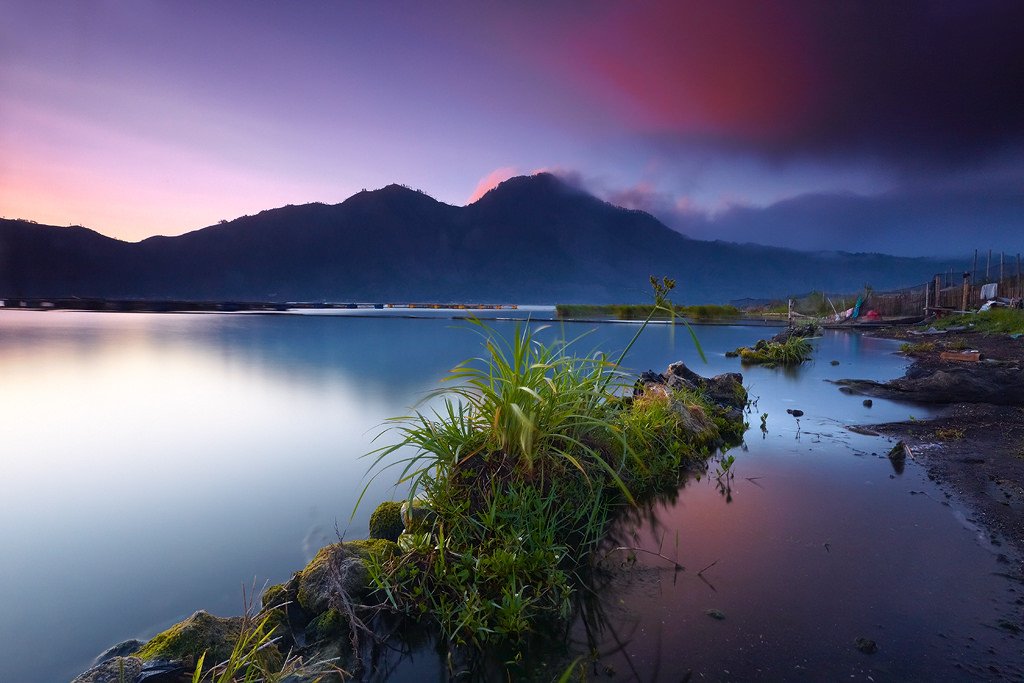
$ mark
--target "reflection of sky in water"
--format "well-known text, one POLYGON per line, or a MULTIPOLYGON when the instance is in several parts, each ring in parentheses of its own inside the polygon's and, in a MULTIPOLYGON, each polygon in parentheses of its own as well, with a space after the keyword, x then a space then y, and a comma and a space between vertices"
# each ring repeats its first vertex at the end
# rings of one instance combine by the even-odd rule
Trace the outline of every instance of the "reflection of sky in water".
MULTIPOLYGON (((31 680, 25 667, 41 649, 63 653, 43 679, 69 677, 102 649, 125 637, 145 637, 201 607, 219 613, 240 612, 242 582, 285 579, 338 531, 360 538, 375 502, 391 496, 386 475, 373 485, 360 512, 348 521, 369 461, 358 458, 372 448, 376 428, 388 417, 405 413, 456 362, 480 352, 479 339, 464 322, 333 316, 173 315, 6 312, 0 316, 0 412, 3 426, 0 537, 4 552, 0 590, 0 657, 8 680, 31 680)), ((779 444, 772 457, 804 455, 812 440, 835 437, 852 444, 857 437, 841 431, 839 424, 925 416, 925 410, 877 400, 870 410, 822 380, 844 377, 885 378, 900 374, 905 363, 892 342, 831 333, 820 339, 815 361, 796 372, 742 368, 759 412, 769 412, 769 435, 763 442, 753 415, 749 459, 768 444, 779 444), (804 409, 801 440, 786 407, 804 409)), ((625 364, 633 369, 661 369, 681 358, 702 374, 741 370, 738 361, 723 354, 777 330, 721 326, 696 327, 709 363, 700 363, 685 327, 651 326, 635 346, 625 364)), ((542 335, 574 337, 595 329, 577 343, 577 351, 623 349, 636 325, 554 324, 542 335)), ((817 467, 848 466, 849 449, 818 455, 817 467)), ((787 489, 763 503, 779 515, 799 491, 787 489)), ((721 506, 695 501, 694 506, 714 518, 721 506)), ((512 330, 513 323, 495 322, 497 329, 512 330)))

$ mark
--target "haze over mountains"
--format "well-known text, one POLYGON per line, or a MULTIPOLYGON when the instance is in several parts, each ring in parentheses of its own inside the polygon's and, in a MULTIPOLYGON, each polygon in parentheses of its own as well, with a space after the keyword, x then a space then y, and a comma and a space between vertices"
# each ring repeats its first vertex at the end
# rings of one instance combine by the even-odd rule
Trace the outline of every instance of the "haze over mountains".
POLYGON ((757 245, 693 240, 673 231, 647 213, 615 207, 547 173, 511 178, 466 207, 451 206, 399 185, 357 193, 339 205, 310 204, 273 209, 174 237, 153 237, 137 243, 121 242, 85 228, 45 226, 17 220, 0 220, 0 297, 79 297, 256 301, 411 302, 641 302, 649 299, 648 275, 666 275, 677 279, 676 303, 710 303, 745 297, 772 297, 815 290, 854 291, 868 284, 880 290, 923 283, 934 273, 967 265, 928 259, 834 252, 809 253, 757 245))

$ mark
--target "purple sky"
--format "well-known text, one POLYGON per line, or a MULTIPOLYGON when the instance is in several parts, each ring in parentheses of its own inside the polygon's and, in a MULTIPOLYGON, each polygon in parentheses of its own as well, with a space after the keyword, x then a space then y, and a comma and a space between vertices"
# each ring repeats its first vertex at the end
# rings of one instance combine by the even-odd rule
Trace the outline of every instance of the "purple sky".
POLYGON ((544 169, 557 172, 612 202, 647 210, 691 237, 818 248, 905 253, 959 254, 975 248, 1024 252, 1024 3, 1016 2, 625 2, 148 2, 0 1, 0 215, 60 225, 81 224, 123 239, 178 233, 289 203, 339 202, 357 191, 399 182, 461 206, 504 177, 544 169))

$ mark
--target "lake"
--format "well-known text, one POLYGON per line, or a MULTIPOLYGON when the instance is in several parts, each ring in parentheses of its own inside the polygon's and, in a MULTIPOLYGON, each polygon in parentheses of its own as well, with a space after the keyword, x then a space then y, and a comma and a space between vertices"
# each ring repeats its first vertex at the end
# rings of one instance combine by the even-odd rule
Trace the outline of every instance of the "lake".
MULTIPOLYGON (((241 613, 243 587, 284 580, 337 537, 362 538, 375 503, 398 495, 385 475, 371 485, 363 506, 352 514, 381 422, 406 413, 456 362, 479 353, 481 340, 461 321, 388 315, 139 314, 5 311, 0 313, 0 501, 0 605, 0 681, 66 681, 86 668, 98 653, 124 638, 148 638, 199 609, 225 615, 241 613)), ((884 379, 900 375, 907 364, 890 341, 831 331, 816 341, 815 360, 796 370, 745 368, 723 352, 774 333, 770 327, 696 326, 708 363, 701 363, 686 329, 659 324, 648 328, 625 362, 630 369, 659 371, 679 359, 704 375, 740 370, 756 406, 743 449, 737 449, 731 496, 723 495, 712 476, 690 481, 675 496, 644 511, 617 532, 632 545, 675 557, 687 570, 675 573, 656 556, 619 551, 622 570, 601 592, 601 624, 577 622, 570 628, 571 652, 599 652, 594 672, 613 680, 869 679, 1016 677, 1023 672, 1019 642, 996 624, 1010 616, 1021 587, 1001 575, 1000 551, 913 461, 898 475, 884 456, 892 444, 846 431, 842 425, 929 417, 928 409, 876 399, 870 409, 824 380, 848 377, 884 379), (858 636, 877 640, 879 652, 866 656, 852 646, 858 636), (767 433, 760 431, 759 414, 768 412, 767 433), (805 411, 798 421, 787 408, 805 411)), ((637 327, 629 324, 554 323, 546 335, 573 338, 592 329, 578 344, 579 351, 622 349, 637 327)), ((394 680, 433 680, 444 667, 430 650, 394 663, 394 680)), ((510 331, 515 322, 493 321, 495 329, 510 331)))

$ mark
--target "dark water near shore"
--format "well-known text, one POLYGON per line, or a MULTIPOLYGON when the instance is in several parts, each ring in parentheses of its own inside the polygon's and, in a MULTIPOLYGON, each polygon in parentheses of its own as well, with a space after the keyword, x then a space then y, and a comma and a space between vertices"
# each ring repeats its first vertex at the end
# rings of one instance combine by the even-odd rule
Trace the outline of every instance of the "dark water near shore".
MULTIPOLYGON (((0 312, 0 549, 0 681, 66 681, 119 639, 148 637, 200 608, 231 615, 242 610, 242 585, 283 580, 339 535, 362 538, 374 502, 395 496, 384 480, 372 485, 366 504, 350 519, 378 424, 405 411, 455 363, 479 351, 479 338, 453 321, 332 316, 180 315, 0 312)), ((815 361, 796 371, 742 369, 758 413, 769 413, 767 435, 753 414, 745 451, 737 449, 731 503, 717 490, 713 477, 687 483, 676 500, 655 506, 644 522, 620 530, 629 543, 678 558, 687 570, 673 573, 662 559, 642 555, 599 594, 606 619, 588 644, 582 621, 573 631, 576 654, 598 650, 597 675, 615 680, 701 680, 967 679, 1021 675, 1021 641, 997 626, 1023 588, 1004 577, 994 549, 912 462, 898 477, 884 457, 887 441, 846 432, 842 424, 928 417, 926 409, 877 400, 871 409, 822 380, 843 377, 883 379, 898 375, 906 364, 890 342, 831 332, 819 341, 815 361), (852 647, 857 636, 877 640, 879 653, 866 656, 852 647), (788 407, 806 411, 799 422, 785 412, 788 407), (722 610, 724 621, 705 616, 707 609, 722 610)), ((709 363, 701 364, 684 329, 650 327, 626 363, 639 371, 683 359, 704 375, 742 368, 723 352, 773 331, 748 327, 698 327, 709 363)), ((593 328, 578 348, 622 349, 635 328, 629 325, 568 324, 550 330, 571 337, 593 328)), ((430 651, 393 669, 395 679, 432 678, 444 667, 430 651)))

